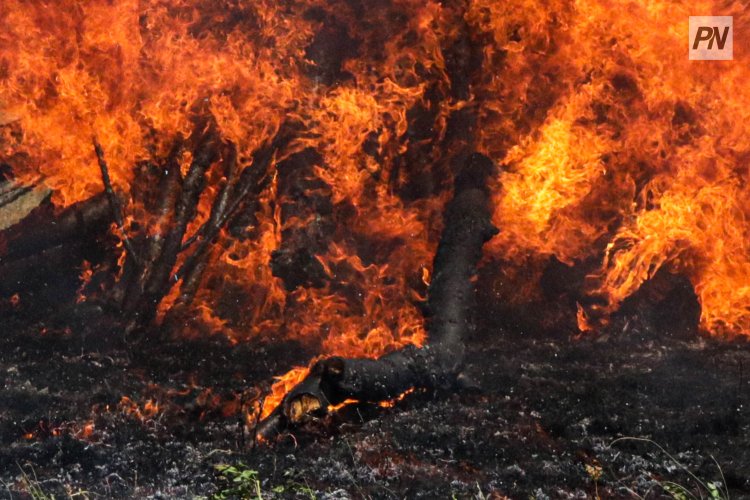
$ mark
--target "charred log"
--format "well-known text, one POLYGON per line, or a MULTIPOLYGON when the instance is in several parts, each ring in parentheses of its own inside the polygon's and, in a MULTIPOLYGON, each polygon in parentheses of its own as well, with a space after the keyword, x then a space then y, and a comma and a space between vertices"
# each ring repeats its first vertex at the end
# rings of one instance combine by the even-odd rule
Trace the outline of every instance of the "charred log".
POLYGON ((51 204, 39 207, 25 219, 0 234, 0 317, 9 312, 19 318, 33 319, 46 318, 74 304, 81 271, 81 263, 86 260, 90 266, 97 266, 107 260, 108 254, 104 249, 111 218, 106 198, 102 194, 57 212, 51 204))
POLYGON ((237 154, 236 147, 230 144, 226 149, 223 161, 224 165, 224 177, 223 184, 217 196, 214 200, 208 220, 196 233, 190 240, 183 245, 183 251, 190 245, 189 241, 201 240, 194 252, 182 266, 176 275, 174 280, 181 279, 182 283, 179 297, 170 312, 176 311, 190 305, 199 286, 203 273, 206 268, 210 245, 214 240, 219 230, 222 226, 222 221, 225 217, 237 174, 237 154))
POLYGON ((454 195, 444 213, 444 228, 434 261, 433 278, 428 291, 428 343, 422 348, 411 346, 374 359, 332 357, 315 363, 307 377, 289 392, 273 413, 260 424, 258 434, 268 440, 283 428, 301 422, 308 414, 325 411, 329 405, 335 405, 349 399, 365 402, 381 401, 393 398, 412 388, 436 389, 456 387, 462 370, 465 334, 473 328, 472 313, 476 296, 472 279, 481 256, 483 244, 498 232, 490 222, 489 195, 485 183, 493 168, 491 161, 482 155, 473 154, 454 180, 454 195))
POLYGON ((462 162, 473 151, 474 137, 476 126, 476 109, 472 106, 459 106, 446 114, 446 107, 454 103, 470 101, 471 95, 471 86, 481 78, 482 54, 483 43, 476 39, 465 19, 465 7, 459 2, 446 2, 446 15, 453 16, 453 25, 457 27, 455 32, 441 40, 441 48, 445 61, 445 74, 447 81, 440 78, 429 88, 425 90, 424 98, 407 112, 408 127, 402 139, 407 143, 406 150, 395 159, 389 181, 402 199, 411 200, 426 198, 450 189, 451 172, 455 170, 451 162, 456 161, 462 162), (445 132, 436 134, 439 129, 445 132))
POLYGON ((315 37, 305 51, 305 58, 309 63, 306 69, 309 76, 324 85, 329 86, 352 76, 342 69, 344 62, 357 54, 358 41, 350 37, 346 26, 317 9, 311 9, 308 13, 308 17, 321 21, 323 25, 316 33, 315 37))
MULTIPOLYGON (((175 301, 164 318, 162 325, 174 323, 191 304, 208 266, 208 259, 221 232, 238 212, 253 205, 272 177, 270 168, 274 163, 278 150, 291 141, 295 130, 293 125, 282 126, 273 139, 253 153, 252 161, 241 169, 236 145, 222 141, 215 122, 209 119, 197 121, 195 130, 188 140, 177 139, 163 165, 144 163, 138 167, 147 187, 135 196, 142 198, 138 200, 150 216, 156 231, 142 231, 135 234, 132 245, 126 245, 127 250, 121 278, 112 290, 107 302, 120 306, 123 316, 122 330, 126 338, 132 338, 133 332, 142 332, 154 324, 160 304, 179 282, 180 289, 175 301), (207 182, 218 182, 218 194, 213 198, 208 218, 191 236, 187 234, 188 227, 194 220, 207 182), (192 159, 184 178, 181 172, 180 159, 183 149, 189 145, 192 150, 192 159), (158 178, 158 189, 153 181, 158 178), (136 258, 136 250, 142 259, 136 258)), ((114 197, 108 177, 108 172, 101 148, 96 149, 111 210, 118 219, 119 200, 114 197)))
MULTIPOLYGON (((199 241, 194 251, 186 260, 174 276, 172 281, 181 281, 180 295, 165 319, 165 324, 171 324, 190 306, 200 285, 203 274, 208 265, 208 257, 215 242, 221 231, 239 208, 250 199, 254 202, 267 185, 271 177, 270 171, 279 148, 289 140, 286 131, 280 131, 274 139, 255 153, 251 165, 246 167, 238 175, 237 152, 234 145, 229 145, 224 161, 225 165, 225 182, 214 201, 208 220, 196 233, 195 241, 199 241)), ((190 240, 183 245, 183 250, 190 246, 190 240)))
POLYGON ((6 297, 18 292, 32 293, 37 289, 45 286, 53 275, 58 279, 63 270, 70 270, 79 264, 84 245, 81 241, 69 241, 64 243, 50 246, 30 255, 16 259, 11 262, 0 264, 0 296, 6 297))

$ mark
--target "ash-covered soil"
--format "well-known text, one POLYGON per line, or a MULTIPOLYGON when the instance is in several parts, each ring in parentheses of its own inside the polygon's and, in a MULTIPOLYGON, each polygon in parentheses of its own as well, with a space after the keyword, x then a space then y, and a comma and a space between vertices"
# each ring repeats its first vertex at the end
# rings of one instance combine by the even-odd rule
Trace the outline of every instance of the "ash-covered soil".
POLYGON ((218 338, 206 341, 154 342, 128 347, 104 329, 78 335, 60 326, 26 325, 4 320, 0 342, 0 498, 39 498, 39 492, 61 498, 191 498, 221 494, 232 498, 230 485, 220 478, 215 466, 229 463, 248 473, 253 498, 265 498, 597 498, 667 497, 664 481, 676 482, 698 494, 700 487, 687 471, 705 482, 725 482, 733 498, 750 498, 750 346, 746 342, 641 333, 633 328, 593 340, 576 340, 487 329, 470 340, 467 372, 482 390, 450 394, 412 394, 391 408, 355 406, 284 436, 273 446, 256 445, 242 423, 241 405, 276 375, 311 358, 315 350, 279 340, 233 346, 218 338), (674 457, 650 443, 630 440, 612 442, 621 437, 649 438, 674 457))

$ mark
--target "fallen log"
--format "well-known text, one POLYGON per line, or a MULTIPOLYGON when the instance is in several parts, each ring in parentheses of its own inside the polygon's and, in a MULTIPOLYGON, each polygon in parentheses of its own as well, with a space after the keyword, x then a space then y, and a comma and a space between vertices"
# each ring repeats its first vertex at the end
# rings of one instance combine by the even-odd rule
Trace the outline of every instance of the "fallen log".
POLYGON ((20 222, 41 205, 50 197, 52 191, 44 186, 36 185, 19 185, 11 181, 4 182, 0 181, 0 231, 3 231, 11 227, 20 222))
MULTIPOLYGON (((77 269, 84 251, 85 241, 71 240, 60 244, 51 246, 31 255, 19 258, 7 263, 0 263, 0 298, 9 297, 20 292, 37 296, 41 289, 50 288, 50 282, 54 287, 64 280, 61 276, 71 274, 78 277, 77 269)), ((74 294, 64 297, 57 295, 55 300, 61 304, 65 301, 74 299, 74 294)), ((34 303, 34 309, 41 308, 40 304, 34 303)))
POLYGON ((57 213, 32 214, 21 222, 0 233, 0 263, 7 263, 16 259, 25 258, 49 248, 54 247, 71 240, 79 240, 88 234, 98 233, 106 229, 112 220, 107 197, 102 193, 70 206, 57 213))
POLYGON ((472 279, 482 252, 482 245, 498 232, 490 221, 489 193, 486 187, 486 180, 494 168, 490 160, 479 154, 472 154, 455 178, 453 198, 445 209, 444 227, 433 265, 433 277, 428 292, 428 343, 423 347, 409 346, 375 359, 332 357, 316 362, 308 376, 288 393, 277 408, 258 425, 258 435, 265 440, 269 440, 287 427, 300 423, 307 415, 326 412, 328 407, 352 399, 362 402, 377 402, 394 398, 411 388, 434 389, 446 389, 457 387, 463 364, 465 334, 473 328, 471 315, 476 297, 472 279))
POLYGON ((12 182, 2 182, 0 185, 0 208, 1 208, 12 203, 21 197, 35 189, 33 185, 17 185, 12 182))

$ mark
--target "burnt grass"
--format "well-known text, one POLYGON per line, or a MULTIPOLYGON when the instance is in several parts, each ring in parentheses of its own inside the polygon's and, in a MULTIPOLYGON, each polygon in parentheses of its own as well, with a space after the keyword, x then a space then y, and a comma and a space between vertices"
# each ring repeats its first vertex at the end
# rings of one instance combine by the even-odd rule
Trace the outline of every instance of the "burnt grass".
POLYGON ((315 349, 277 339, 233 345, 217 336, 204 340, 158 341, 127 345, 100 325, 75 329, 58 322, 53 325, 17 320, 8 314, 1 324, 0 346, 0 498, 40 498, 39 492, 59 498, 195 498, 230 492, 215 466, 228 463, 256 472, 263 498, 571 498, 635 498, 635 494, 652 498, 668 498, 659 483, 672 480, 698 494, 699 487, 682 466, 704 481, 725 481, 733 498, 750 498, 750 349, 747 342, 710 339, 696 335, 653 334, 632 327, 590 340, 516 332, 485 326, 468 341, 467 374, 482 389, 438 394, 413 393, 390 408, 355 405, 282 436, 271 446, 254 443, 238 412, 223 411, 222 403, 251 388, 267 387, 272 377, 312 358, 315 349), (122 408, 123 395, 142 407, 150 399, 160 404, 159 413, 140 417, 122 408), (649 438, 664 448, 675 461, 650 443, 628 440, 612 443, 620 437, 649 438))

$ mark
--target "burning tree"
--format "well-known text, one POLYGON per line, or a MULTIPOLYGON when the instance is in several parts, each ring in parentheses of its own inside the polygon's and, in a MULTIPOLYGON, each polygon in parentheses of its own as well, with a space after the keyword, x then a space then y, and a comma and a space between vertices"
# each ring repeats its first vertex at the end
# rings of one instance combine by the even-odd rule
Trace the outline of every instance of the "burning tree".
MULTIPOLYGON (((191 1, 169 0, 30 3, 10 0, 1 8, 0 113, 2 160, 16 185, 49 187, 52 204, 2 234, 0 292, 33 303, 33 287, 23 280, 68 264, 82 268, 78 304, 96 305, 109 326, 133 342, 176 336, 224 334, 237 343, 275 335, 312 345, 320 357, 309 369, 297 368, 281 378, 260 410, 268 426, 348 400, 388 400, 411 388, 457 384, 482 245, 491 237, 482 260, 483 293, 506 310, 544 303, 541 322, 580 333, 602 331, 626 299, 659 273, 686 276, 701 304, 700 327, 710 335, 746 335, 750 322, 746 139, 748 93, 744 66, 696 67, 685 58, 683 24, 691 5, 679 2, 649 7, 627 5, 635 11, 614 19, 600 2, 506 3, 479 0, 435 2, 393 0, 369 8, 360 2, 191 1), (570 280, 549 299, 543 278, 554 265, 570 280), (655 34, 648 19, 669 25, 655 34), (88 242, 104 251, 87 255, 88 242)), ((747 24, 745 13, 732 6, 738 24, 747 24)))

